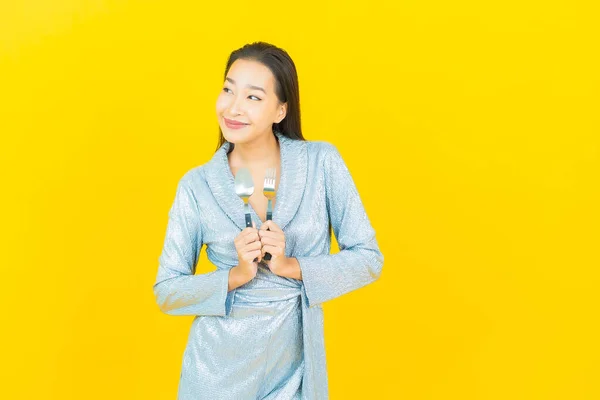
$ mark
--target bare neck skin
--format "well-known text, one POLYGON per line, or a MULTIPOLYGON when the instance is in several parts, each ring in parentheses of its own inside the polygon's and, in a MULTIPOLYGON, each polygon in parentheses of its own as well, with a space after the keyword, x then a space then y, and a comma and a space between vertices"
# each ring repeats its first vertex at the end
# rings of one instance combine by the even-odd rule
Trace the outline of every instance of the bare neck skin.
MULTIPOLYGON (((265 173, 267 168, 276 168, 275 190, 278 190, 280 178, 280 154, 279 143, 276 137, 272 135, 268 135, 268 139, 260 140, 256 140, 251 143, 236 144, 233 150, 228 154, 229 164, 233 175, 235 176, 239 168, 243 167, 248 168, 251 174, 254 185, 254 192, 249 199, 250 204, 255 211, 262 222, 266 221, 267 203, 267 198, 263 195, 265 173)), ((272 199, 272 207, 275 207, 276 199, 272 199)))
POLYGON ((274 167, 278 168, 280 161, 280 152, 279 143, 275 135, 267 135, 263 138, 258 138, 251 142, 235 144, 234 148, 228 155, 229 162, 232 170, 237 171, 238 168, 243 167, 249 168, 253 172, 264 172, 265 168, 274 167))

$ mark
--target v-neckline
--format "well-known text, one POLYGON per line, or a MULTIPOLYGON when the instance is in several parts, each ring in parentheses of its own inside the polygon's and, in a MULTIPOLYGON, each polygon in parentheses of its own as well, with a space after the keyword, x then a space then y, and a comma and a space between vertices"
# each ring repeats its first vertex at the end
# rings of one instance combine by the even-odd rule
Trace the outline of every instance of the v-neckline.
MULTIPOLYGON (((276 130, 275 133, 279 139, 280 151, 280 178, 275 196, 276 200, 271 218, 283 231, 296 214, 302 201, 307 184, 309 164, 308 147, 310 142, 300 139, 292 139, 276 130)), ((220 208, 241 231, 246 227, 244 215, 244 201, 235 193, 235 180, 228 163, 227 153, 230 143, 225 141, 205 167, 205 175, 207 183, 220 208)), ((258 217, 255 210, 251 207, 251 215, 255 215, 257 226, 261 226, 263 222, 258 217)))
MULTIPOLYGON (((278 213, 277 212, 279 203, 278 198, 278 193, 282 186, 284 178, 285 178, 283 170, 284 162, 284 156, 283 145, 279 136, 276 131, 274 134, 277 140, 279 146, 280 158, 279 179, 279 183, 276 190, 274 199, 275 204, 272 210, 271 220, 273 220, 278 213)), ((233 173, 229 164, 229 160, 228 156, 229 152, 225 152, 226 169, 228 173, 230 184, 234 189, 233 191, 238 198, 240 197, 235 192, 235 177, 233 173)), ((250 213, 254 216, 253 220, 256 220, 257 222, 256 228, 259 229, 266 221, 262 221, 260 217, 248 199, 248 204, 250 211, 250 213)), ((267 205, 267 212, 268 210, 268 203, 267 205)), ((228 149, 229 151, 230 145, 228 149)))
MULTIPOLYGON (((257 228, 259 227, 267 221, 262 221, 260 217, 250 202, 248 200, 249 207, 254 215, 258 221, 259 222, 259 226, 257 226, 257 228)), ((273 212, 272 214, 274 214, 273 212)))

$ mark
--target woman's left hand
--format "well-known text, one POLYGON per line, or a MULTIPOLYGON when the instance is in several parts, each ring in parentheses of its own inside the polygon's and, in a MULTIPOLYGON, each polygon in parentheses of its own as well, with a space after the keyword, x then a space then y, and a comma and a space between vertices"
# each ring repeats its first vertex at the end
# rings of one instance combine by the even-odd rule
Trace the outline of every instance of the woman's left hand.
POLYGON ((271 220, 266 220, 261 226, 259 230, 259 238, 262 244, 262 262, 266 264, 273 273, 284 277, 289 266, 287 257, 285 255, 285 247, 286 245, 284 232, 271 220), (271 260, 264 260, 264 253, 271 253, 271 260), (267 230, 268 227, 271 230, 267 230))

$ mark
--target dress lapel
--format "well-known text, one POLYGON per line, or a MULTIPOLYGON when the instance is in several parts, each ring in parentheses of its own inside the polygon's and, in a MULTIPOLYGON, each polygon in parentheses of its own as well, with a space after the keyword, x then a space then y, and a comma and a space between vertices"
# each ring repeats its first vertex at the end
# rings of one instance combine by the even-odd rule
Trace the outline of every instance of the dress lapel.
MULTIPOLYGON (((275 206, 273 212, 273 221, 283 230, 295 215, 300 205, 306 184, 308 169, 307 141, 301 140, 295 140, 287 137, 279 132, 275 132, 280 144, 281 175, 275 198, 275 206)), ((235 186, 234 177, 229 166, 227 155, 231 144, 226 141, 217 151, 206 165, 206 179, 209 187, 222 210, 242 231, 245 227, 244 204, 242 199, 235 192, 235 186)), ((262 224, 253 211, 256 227, 260 228, 262 224)))

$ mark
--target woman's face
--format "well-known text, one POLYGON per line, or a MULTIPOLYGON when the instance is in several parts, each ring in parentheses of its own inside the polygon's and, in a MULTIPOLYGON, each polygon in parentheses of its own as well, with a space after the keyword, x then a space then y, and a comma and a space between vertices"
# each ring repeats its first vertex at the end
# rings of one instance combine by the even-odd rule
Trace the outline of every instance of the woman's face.
POLYGON ((285 117, 287 104, 280 102, 275 93, 275 79, 269 68, 257 61, 238 59, 231 65, 222 89, 216 103, 217 118, 225 139, 232 143, 248 142, 264 135, 273 134, 272 123, 278 123, 285 117), (235 122, 244 124, 235 126, 235 122))

